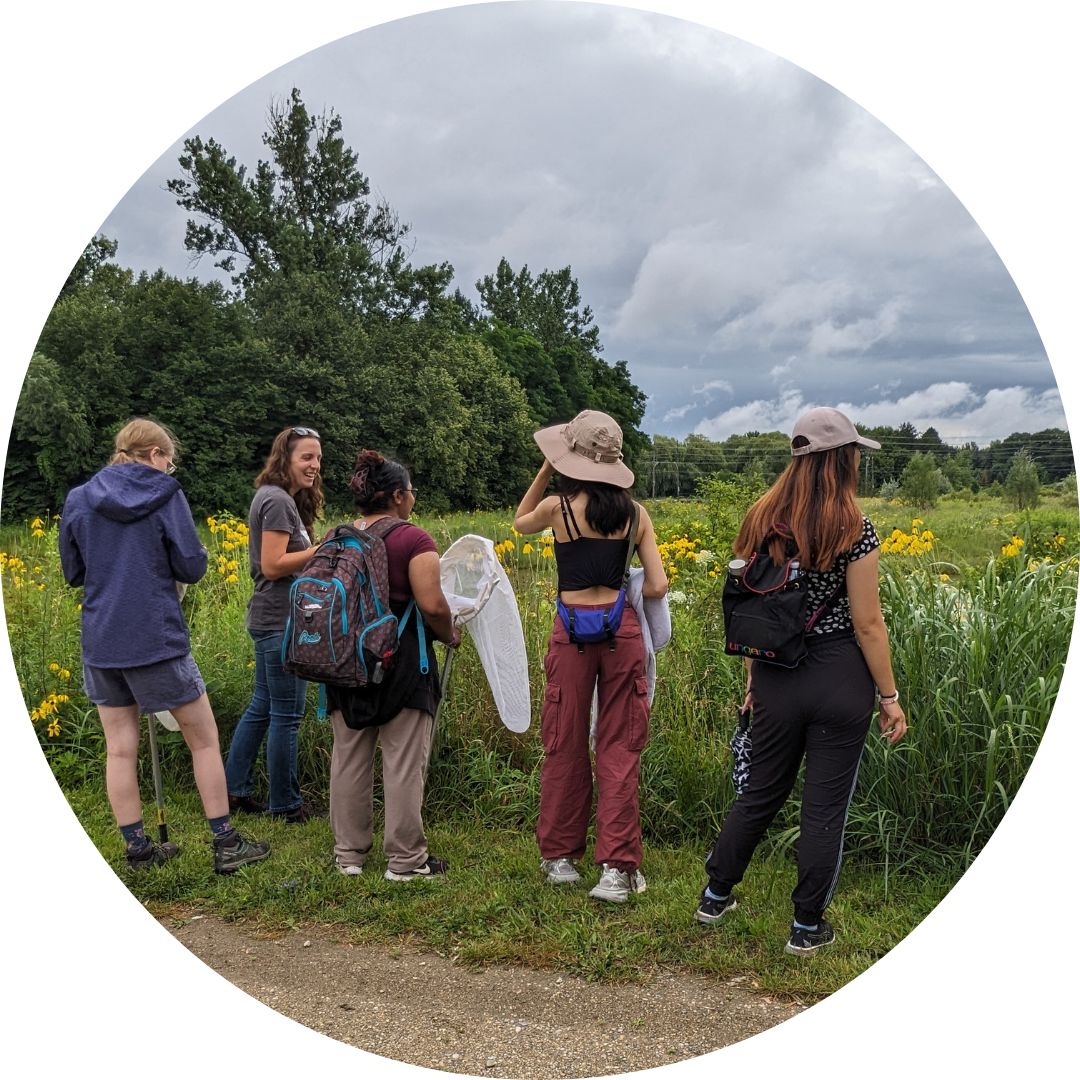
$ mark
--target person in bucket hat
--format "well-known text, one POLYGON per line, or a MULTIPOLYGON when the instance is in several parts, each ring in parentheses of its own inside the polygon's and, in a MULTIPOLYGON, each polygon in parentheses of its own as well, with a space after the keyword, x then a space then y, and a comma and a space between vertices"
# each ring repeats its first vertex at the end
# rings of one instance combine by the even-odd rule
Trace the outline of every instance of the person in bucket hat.
POLYGON ((632 486, 635 478, 633 472, 623 463, 621 427, 606 413, 590 410, 584 410, 567 424, 548 427, 534 433, 534 438, 553 470, 569 478, 587 482, 600 482, 624 489, 632 486))
POLYGON ((794 917, 785 953, 804 957, 835 941, 834 930, 824 917, 840 872, 844 828, 876 699, 880 732, 891 746, 904 736, 908 727, 891 666, 889 642, 878 593, 879 542, 872 525, 855 504, 861 448, 878 449, 880 444, 861 435, 849 418, 835 408, 813 408, 798 418, 791 433, 791 462, 771 488, 747 512, 733 547, 742 560, 767 549, 773 563, 795 558, 805 583, 812 626, 805 633, 807 656, 793 668, 746 659, 747 683, 743 709, 753 709, 749 775, 728 814, 706 863, 708 880, 695 915, 697 922, 712 926, 737 905, 732 889, 742 878, 756 846, 794 787, 801 763, 805 760, 797 882, 792 894, 794 917))
POLYGON ((644 596, 664 597, 668 586, 649 514, 629 496, 635 476, 623 461, 621 428, 608 414, 585 409, 568 423, 545 428, 533 435, 546 459, 516 510, 514 528, 524 534, 553 530, 560 602, 545 656, 546 683, 541 728, 545 756, 541 774, 540 811, 536 830, 543 875, 552 884, 574 884, 582 879, 574 864, 584 856, 595 781, 589 752, 590 708, 596 691, 595 782, 597 793, 595 862, 602 866, 600 879, 589 895, 606 901, 625 902, 630 894, 644 891, 638 793, 640 755, 647 741, 649 712, 645 649, 639 620, 630 603, 620 604, 630 554, 635 550, 644 570, 644 596), (591 616, 605 622, 604 640, 581 640, 569 628, 587 622, 591 616), (546 495, 551 478, 557 477, 557 494, 546 495))

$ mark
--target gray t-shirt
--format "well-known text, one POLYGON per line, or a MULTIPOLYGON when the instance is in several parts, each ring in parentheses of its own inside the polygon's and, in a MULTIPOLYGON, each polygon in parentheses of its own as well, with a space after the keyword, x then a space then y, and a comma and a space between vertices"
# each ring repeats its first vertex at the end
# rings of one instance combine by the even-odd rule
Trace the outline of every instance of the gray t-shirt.
POLYGON ((251 575, 254 581, 254 593, 249 603, 246 623, 248 630, 257 632, 283 631, 288 617, 288 601, 289 589, 295 574, 271 581, 262 574, 261 557, 263 533, 267 531, 287 533, 289 537, 285 552, 301 551, 311 546, 309 536, 302 523, 294 500, 286 490, 275 485, 265 485, 257 489, 249 513, 249 561, 251 575))

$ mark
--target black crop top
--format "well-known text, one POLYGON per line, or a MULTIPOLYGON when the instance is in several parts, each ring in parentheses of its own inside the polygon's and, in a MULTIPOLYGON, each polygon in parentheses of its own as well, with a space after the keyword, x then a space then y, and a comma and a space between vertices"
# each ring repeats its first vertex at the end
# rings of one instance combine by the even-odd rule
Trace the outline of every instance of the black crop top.
POLYGON ((555 541, 553 546, 558 575, 558 588, 560 592, 582 590, 600 586, 616 590, 621 588, 626 561, 627 547, 630 542, 628 525, 627 536, 621 539, 583 537, 567 498, 560 496, 560 506, 570 541, 564 542, 555 541))

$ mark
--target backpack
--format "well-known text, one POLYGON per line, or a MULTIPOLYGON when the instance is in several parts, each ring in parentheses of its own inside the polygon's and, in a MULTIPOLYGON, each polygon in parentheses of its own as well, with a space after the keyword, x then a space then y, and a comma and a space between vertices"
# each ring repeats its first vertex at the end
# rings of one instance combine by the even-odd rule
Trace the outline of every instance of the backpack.
MULTIPOLYGON (((390 609, 388 568, 384 537, 404 521, 383 517, 363 531, 347 523, 334 528, 320 544, 289 589, 289 613, 282 644, 282 664, 285 670, 299 677, 343 689, 361 689, 381 685, 394 664, 403 628, 416 607, 412 600, 400 620, 390 609)), ((422 634, 422 618, 417 614, 417 622, 422 634)), ((426 670, 426 654, 422 656, 422 670, 426 670)))
POLYGON ((768 539, 775 533, 786 535, 781 526, 776 528, 763 539, 759 549, 751 555, 741 573, 734 573, 729 569, 722 596, 725 631, 725 653, 787 668, 795 668, 807 655, 805 637, 837 594, 838 589, 813 613, 808 614, 808 589, 804 574, 791 554, 781 563, 774 563, 768 551, 768 539))

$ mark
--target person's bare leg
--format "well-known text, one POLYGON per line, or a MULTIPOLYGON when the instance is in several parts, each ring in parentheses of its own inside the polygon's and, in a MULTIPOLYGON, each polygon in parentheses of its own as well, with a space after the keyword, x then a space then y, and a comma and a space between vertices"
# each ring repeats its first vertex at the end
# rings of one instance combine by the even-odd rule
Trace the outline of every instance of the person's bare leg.
POLYGON ((207 694, 203 693, 199 698, 171 710, 178 724, 192 755, 194 777, 207 819, 212 820, 229 815, 228 795, 217 726, 207 694))
POLYGON ((140 736, 140 715, 137 705, 119 707, 97 706, 106 742, 107 755, 105 780, 108 798, 118 826, 124 827, 143 820, 142 800, 137 777, 137 764, 140 736))

